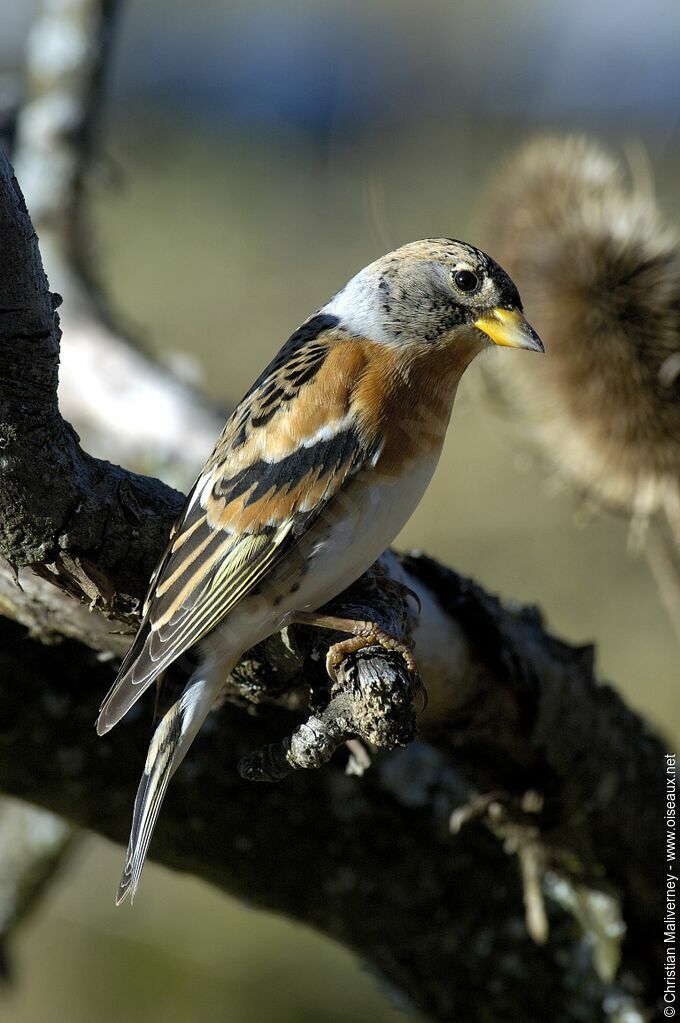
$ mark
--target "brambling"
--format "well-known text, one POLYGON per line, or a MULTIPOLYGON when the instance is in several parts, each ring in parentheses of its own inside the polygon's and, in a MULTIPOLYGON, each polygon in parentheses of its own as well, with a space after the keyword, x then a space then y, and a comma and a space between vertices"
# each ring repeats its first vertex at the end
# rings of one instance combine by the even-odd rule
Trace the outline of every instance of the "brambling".
POLYGON ((150 685, 184 652, 199 643, 200 661, 180 697, 155 728, 135 802, 131 834, 117 901, 136 891, 153 830, 168 783, 246 649, 289 624, 302 623, 347 632, 351 638, 330 648, 327 664, 330 672, 348 651, 376 643, 401 652, 412 668, 411 652, 371 624, 320 614, 315 611, 365 572, 400 531, 419 502, 438 462, 459 379, 473 358, 489 343, 543 352, 542 342, 523 316, 518 290, 503 269, 487 255, 462 241, 437 239, 409 243, 363 269, 289 338, 234 411, 191 492, 151 581, 139 631, 101 708, 96 728, 101 736, 114 726, 150 685))

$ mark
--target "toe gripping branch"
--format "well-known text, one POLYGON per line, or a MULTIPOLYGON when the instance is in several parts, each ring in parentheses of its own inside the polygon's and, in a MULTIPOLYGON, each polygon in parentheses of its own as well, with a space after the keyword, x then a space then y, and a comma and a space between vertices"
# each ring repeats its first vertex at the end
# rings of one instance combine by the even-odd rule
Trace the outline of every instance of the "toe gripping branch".
POLYGON ((346 633, 335 633, 340 641, 328 647, 328 632, 313 626, 295 626, 294 647, 300 658, 300 675, 320 676, 325 662, 330 669, 322 689, 324 696, 315 712, 302 724, 280 742, 262 747, 241 759, 238 772, 247 780, 277 782, 296 770, 318 768, 327 762, 338 748, 349 741, 358 739, 372 747, 387 749, 407 745, 416 735, 416 704, 422 688, 410 651, 411 645, 410 628, 416 604, 404 587, 390 579, 377 563, 366 575, 324 609, 324 620, 351 619, 364 627, 348 641, 346 633), (374 630, 367 628, 367 623, 374 625, 374 630))

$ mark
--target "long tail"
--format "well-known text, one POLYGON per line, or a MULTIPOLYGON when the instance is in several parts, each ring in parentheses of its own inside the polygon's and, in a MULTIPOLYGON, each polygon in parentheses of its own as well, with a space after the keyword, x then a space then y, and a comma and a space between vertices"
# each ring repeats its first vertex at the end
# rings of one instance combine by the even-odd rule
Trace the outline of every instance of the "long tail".
POLYGON ((181 696, 160 721, 151 740, 144 769, 135 800, 132 824, 124 868, 118 890, 116 905, 120 904, 128 894, 133 898, 137 889, 152 835, 170 779, 180 764, 217 698, 230 669, 226 664, 208 671, 202 664, 187 684, 181 696))

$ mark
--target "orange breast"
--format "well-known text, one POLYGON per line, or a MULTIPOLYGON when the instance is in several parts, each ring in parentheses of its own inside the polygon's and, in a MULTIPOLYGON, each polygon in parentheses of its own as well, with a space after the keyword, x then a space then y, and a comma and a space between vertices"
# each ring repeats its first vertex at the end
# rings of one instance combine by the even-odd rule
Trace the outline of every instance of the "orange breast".
POLYGON ((421 457, 427 457, 438 452, 443 442, 449 421, 458 383, 464 367, 446 359, 442 350, 430 345, 410 345, 399 348, 367 342, 355 342, 364 345, 365 368, 353 395, 353 406, 368 435, 377 428, 383 439, 382 451, 376 469, 387 476, 398 476, 421 457))

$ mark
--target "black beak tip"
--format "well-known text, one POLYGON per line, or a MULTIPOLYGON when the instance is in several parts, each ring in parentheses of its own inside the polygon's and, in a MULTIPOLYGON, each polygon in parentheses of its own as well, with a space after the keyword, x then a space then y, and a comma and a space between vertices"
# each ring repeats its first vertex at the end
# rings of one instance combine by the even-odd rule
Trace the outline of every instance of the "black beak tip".
POLYGON ((541 353, 545 353, 545 348, 541 339, 534 329, 528 324, 527 324, 532 344, 531 350, 541 353))

